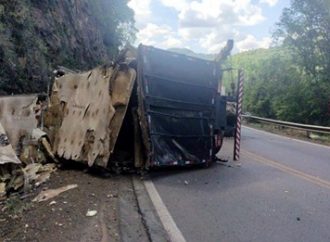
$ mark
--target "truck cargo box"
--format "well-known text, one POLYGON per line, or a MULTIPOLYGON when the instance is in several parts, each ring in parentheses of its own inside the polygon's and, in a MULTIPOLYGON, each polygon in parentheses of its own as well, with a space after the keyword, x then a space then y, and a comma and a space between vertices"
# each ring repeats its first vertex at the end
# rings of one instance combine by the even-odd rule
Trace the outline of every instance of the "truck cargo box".
POLYGON ((220 66, 215 62, 204 60, 170 52, 151 47, 140 45, 138 50, 137 67, 137 76, 139 103, 139 116, 141 123, 144 146, 147 152, 147 165, 155 167, 196 164, 207 164, 212 161, 215 154, 214 143, 214 137, 217 118, 216 111, 219 96, 217 90, 220 77, 220 66))

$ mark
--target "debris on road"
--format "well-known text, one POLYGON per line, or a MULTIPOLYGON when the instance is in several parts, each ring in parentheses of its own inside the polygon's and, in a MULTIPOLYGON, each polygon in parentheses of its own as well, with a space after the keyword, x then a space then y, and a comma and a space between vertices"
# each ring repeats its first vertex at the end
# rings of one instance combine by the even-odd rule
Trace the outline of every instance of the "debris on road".
POLYGON ((61 187, 57 189, 51 189, 44 191, 40 192, 40 194, 31 201, 35 202, 41 202, 46 201, 50 199, 55 197, 64 192, 78 187, 78 185, 76 184, 72 184, 70 185, 66 185, 68 186, 61 187))
POLYGON ((6 191, 5 186, 6 188, 6 183, 2 182, 1 184, 0 182, 0 201, 5 199, 6 197, 6 191))
POLYGON ((223 159, 217 158, 216 161, 217 164, 226 163, 228 162, 228 159, 223 159))
MULTIPOLYGON (((36 237, 40 241, 90 241, 101 240, 102 237, 101 224, 103 220, 106 225, 106 230, 111 241, 117 242, 121 241, 119 237, 116 240, 115 233, 120 234, 119 229, 119 198, 108 199, 105 194, 119 194, 119 185, 122 185, 122 181, 130 180, 126 177, 119 177, 115 179, 109 178, 103 179, 93 173, 83 173, 82 169, 60 169, 54 174, 52 174, 50 179, 45 185, 30 192, 28 197, 23 198, 17 193, 13 194, 7 199, 0 203, 0 241, 35 241, 36 237), (32 202, 31 200, 37 196, 42 189, 55 189, 69 184, 77 184, 78 188, 70 190, 44 202, 32 202), (88 210, 97 210, 97 215, 93 217, 85 217, 88 210), (29 224, 29 228, 25 230, 25 224, 29 224), (99 228, 94 228, 94 225, 99 225, 99 228), (95 196, 89 196, 93 192, 95 196)), ((130 183, 123 188, 131 188, 130 183)), ((143 238, 142 241, 148 241, 143 238)), ((133 217, 133 214, 128 215, 133 217)))
POLYGON ((97 211, 95 210, 88 210, 86 214, 87 217, 92 217, 96 215, 97 213, 97 211))
POLYGON ((19 146, 23 139, 31 134, 31 130, 38 127, 38 121, 36 117, 40 114, 41 108, 41 104, 40 99, 38 95, 18 95, 16 96, 6 96, 0 98, 0 122, 3 128, 6 132, 11 145, 16 150, 19 146))
POLYGON ((3 200, 10 192, 27 192, 45 182, 50 178, 51 173, 55 172, 56 168, 55 164, 47 164, 47 157, 56 161, 55 157, 49 149, 50 145, 47 139, 47 134, 38 127, 41 122, 42 113, 45 107, 45 97, 42 95, 33 95, 25 96, 20 96, 0 97, 0 173, 1 191, 0 195, 3 200))
POLYGON ((56 204, 58 202, 54 201, 52 201, 48 204, 51 206, 56 204))
POLYGON ((8 137, 1 123, 0 124, 0 165, 11 164, 21 164, 21 162, 17 157, 15 152, 10 142, 9 141, 8 137))
POLYGON ((5 197, 8 192, 13 191, 22 191, 26 192, 30 191, 34 187, 38 187, 43 183, 49 180, 52 173, 57 169, 55 164, 47 164, 43 165, 39 163, 31 163, 24 167, 20 166, 0 166, 0 175, 1 187, 0 196, 5 197))

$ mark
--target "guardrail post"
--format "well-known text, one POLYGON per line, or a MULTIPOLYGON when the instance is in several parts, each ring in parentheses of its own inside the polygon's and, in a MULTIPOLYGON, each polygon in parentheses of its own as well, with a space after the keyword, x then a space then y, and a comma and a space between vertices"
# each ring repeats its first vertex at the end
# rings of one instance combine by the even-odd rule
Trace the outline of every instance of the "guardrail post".
POLYGON ((244 90, 244 71, 241 69, 240 68, 238 75, 238 85, 237 98, 236 115, 237 119, 236 124, 235 136, 234 145, 234 152, 233 157, 234 161, 238 161, 240 157, 240 151, 241 131, 242 111, 243 96, 244 90))

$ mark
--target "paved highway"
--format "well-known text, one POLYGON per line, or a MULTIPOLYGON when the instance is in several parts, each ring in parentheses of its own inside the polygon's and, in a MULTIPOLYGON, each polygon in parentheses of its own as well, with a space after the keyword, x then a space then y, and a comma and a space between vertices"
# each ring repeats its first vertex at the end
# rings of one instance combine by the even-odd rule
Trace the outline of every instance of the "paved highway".
MULTIPOLYGON (((240 166, 234 164, 230 166, 215 164, 208 169, 191 169, 182 171, 162 172, 153 173, 151 179, 162 201, 166 206, 176 225, 186 241, 192 242, 211 241, 225 241, 229 242, 250 241, 309 241, 330 241, 330 147, 321 146, 295 140, 244 127, 242 133, 242 150, 240 166)), ((227 140, 226 146, 221 156, 225 157, 231 155, 230 142, 227 140)))

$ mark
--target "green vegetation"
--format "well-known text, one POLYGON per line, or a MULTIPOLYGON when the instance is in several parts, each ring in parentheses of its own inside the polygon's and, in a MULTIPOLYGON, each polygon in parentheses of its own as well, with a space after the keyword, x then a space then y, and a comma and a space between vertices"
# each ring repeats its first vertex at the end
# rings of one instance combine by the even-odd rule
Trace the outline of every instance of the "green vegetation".
POLYGON ((50 0, 16 0, 0 1, 0 94, 46 92, 48 84, 52 78, 52 72, 59 64, 69 68, 82 70, 92 68, 99 64, 110 62, 118 52, 118 48, 127 42, 133 40, 135 35, 133 12, 127 5, 128 0, 78 0, 72 1, 50 0))
POLYGON ((245 95, 244 106, 245 110, 259 116, 303 123, 323 125, 330 125, 330 24, 330 5, 328 0, 293 0, 290 8, 284 10, 281 20, 278 25, 278 29, 274 35, 275 40, 279 40, 284 43, 277 47, 266 50, 262 49, 247 52, 235 55, 231 57, 227 64, 237 68, 243 68, 246 74, 245 95))

